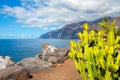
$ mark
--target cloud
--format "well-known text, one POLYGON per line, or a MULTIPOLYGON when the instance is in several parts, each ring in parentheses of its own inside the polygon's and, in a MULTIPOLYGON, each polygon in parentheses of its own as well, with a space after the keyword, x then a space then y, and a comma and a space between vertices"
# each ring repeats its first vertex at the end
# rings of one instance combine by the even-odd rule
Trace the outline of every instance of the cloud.
POLYGON ((14 37, 14 35, 12 34, 7 35, 10 37, 14 37))
POLYGON ((51 27, 50 30, 55 30, 59 28, 53 27, 51 27))
POLYGON ((27 36, 25 34, 21 34, 20 37, 23 38, 27 36))
POLYGON ((48 30, 48 28, 46 27, 44 27, 43 30, 48 30))
POLYGON ((120 12, 120 1, 118 0, 84 0, 21 0, 21 6, 16 6, 12 7, 8 6, 7 5, 0 9, 0 13, 5 14, 9 16, 15 17, 16 18, 16 22, 22 24, 23 26, 30 27, 38 27, 44 29, 42 30, 55 29, 53 28, 49 28, 47 27, 53 25, 51 26, 57 25, 61 26, 62 25, 74 22, 76 22, 84 20, 92 20, 100 17, 107 16, 119 16, 120 12))
POLYGON ((35 34, 31 35, 33 34, 30 35, 24 34, 11 34, 7 35, 3 35, 0 37, 6 37, 13 38, 17 38, 21 39, 30 38, 38 37, 38 35, 33 35, 35 34))

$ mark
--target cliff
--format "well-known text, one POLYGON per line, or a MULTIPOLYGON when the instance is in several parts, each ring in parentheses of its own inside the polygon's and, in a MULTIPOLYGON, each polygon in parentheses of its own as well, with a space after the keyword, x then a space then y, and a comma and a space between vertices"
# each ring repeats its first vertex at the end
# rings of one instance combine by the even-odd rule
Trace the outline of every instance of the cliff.
MULTIPOLYGON (((43 34, 38 38, 43 39, 77 39, 78 38, 77 33, 83 31, 82 24, 86 22, 88 22, 90 26, 90 29, 93 29, 98 30, 99 28, 97 25, 97 23, 102 21, 103 18, 101 18, 91 21, 83 21, 75 23, 69 24, 64 26, 60 29, 54 30, 47 33, 43 34)), ((107 17, 111 20, 114 18, 111 17, 107 17)), ((117 20, 120 20, 118 18, 120 17, 118 17, 117 20)))

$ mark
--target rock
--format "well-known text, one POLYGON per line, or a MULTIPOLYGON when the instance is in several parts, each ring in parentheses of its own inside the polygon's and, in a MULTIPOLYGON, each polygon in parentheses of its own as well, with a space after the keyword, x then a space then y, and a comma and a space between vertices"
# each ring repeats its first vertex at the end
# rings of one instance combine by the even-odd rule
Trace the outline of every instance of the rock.
POLYGON ((22 60, 15 65, 20 66, 25 69, 30 73, 32 73, 44 70, 45 69, 49 69, 52 65, 52 63, 50 62, 45 61, 40 59, 32 58, 26 58, 22 60))
POLYGON ((57 63, 63 63, 64 61, 67 57, 69 50, 69 48, 65 48, 59 49, 53 46, 47 44, 43 44, 41 53, 39 54, 34 57, 30 58, 26 58, 22 60, 19 62, 15 63, 10 57, 6 56, 4 57, 0 56, 0 80, 29 80, 27 79, 33 77, 30 74, 37 72, 43 71, 49 69, 57 63))
POLYGON ((3 57, 4 56, 0 56, 0 70, 5 68, 9 66, 11 66, 15 64, 15 60, 14 62, 11 57, 7 56, 3 57))
POLYGON ((57 51, 59 50, 55 47, 47 44, 43 44, 41 53, 35 56, 37 59, 42 59, 46 61, 50 56, 57 56, 57 51))
POLYGON ((60 67, 64 64, 58 64, 60 63, 54 65, 54 67, 58 68, 56 67, 60 67))
POLYGON ((43 44, 41 53, 42 57, 42 59, 43 59, 47 58, 44 56, 49 55, 56 56, 56 54, 58 50, 56 47, 46 44, 43 44))
POLYGON ((63 61, 67 58, 68 58, 69 47, 65 48, 59 49, 53 46, 47 44, 43 44, 41 53, 37 55, 36 56, 37 59, 41 59, 46 61, 49 62, 54 63, 52 64, 59 63, 65 62, 63 61))
POLYGON ((59 49, 57 54, 61 56, 61 57, 65 59, 68 58, 68 54, 70 50, 70 48, 68 47, 64 48, 59 49))
POLYGON ((11 66, 13 67, 8 67, 4 69, 0 70, 0 80, 29 80, 27 79, 32 78, 32 76, 24 69, 20 67, 16 66, 11 66))
POLYGON ((52 64, 59 63, 63 63, 62 57, 58 56, 59 57, 51 56, 46 60, 49 62, 54 63, 52 64))

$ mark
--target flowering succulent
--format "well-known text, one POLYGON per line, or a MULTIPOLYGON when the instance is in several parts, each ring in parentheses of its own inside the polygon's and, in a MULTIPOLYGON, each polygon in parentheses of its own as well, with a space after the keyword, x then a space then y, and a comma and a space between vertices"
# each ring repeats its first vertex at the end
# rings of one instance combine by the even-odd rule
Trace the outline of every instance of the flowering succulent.
MULTIPOLYGON (((95 33, 94 29, 89 32, 88 31, 89 26, 86 22, 83 26, 84 26, 84 30, 83 33, 79 32, 78 35, 80 39, 80 43, 78 43, 73 40, 70 41, 71 52, 69 53, 69 57, 72 58, 75 64, 77 70, 80 74, 83 79, 84 80, 120 80, 120 51, 119 53, 120 45, 120 36, 115 36, 114 31, 112 28, 107 35, 107 37, 104 37, 104 33, 106 33, 102 31, 98 31, 98 33, 95 33)), ((116 25, 112 25, 113 27, 116 25)))

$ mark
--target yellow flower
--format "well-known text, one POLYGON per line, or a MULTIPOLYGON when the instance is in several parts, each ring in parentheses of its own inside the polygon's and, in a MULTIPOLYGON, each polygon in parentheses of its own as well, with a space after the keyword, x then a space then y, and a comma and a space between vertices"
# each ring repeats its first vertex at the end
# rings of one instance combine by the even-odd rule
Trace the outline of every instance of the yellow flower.
POLYGON ((95 38, 94 35, 95 37, 95 31, 93 30, 91 31, 90 32, 89 39, 92 40, 96 39, 95 38))
POLYGON ((105 50, 106 54, 108 54, 109 48, 108 46, 105 46, 105 50))
POLYGON ((89 23, 84 23, 83 26, 85 30, 88 30, 89 25, 87 24, 89 23))
POLYGON ((83 57, 82 50, 79 50, 81 51, 77 53, 77 58, 79 59, 83 59, 83 57))
POLYGON ((102 32, 100 30, 98 33, 99 38, 102 34, 102 32))
POLYGON ((102 68, 105 69, 105 62, 103 58, 99 58, 99 62, 102 68))
POLYGON ((113 64, 112 63, 111 67, 113 71, 114 72, 115 72, 119 69, 119 65, 113 64))
POLYGON ((114 54, 114 48, 115 47, 111 46, 110 45, 108 53, 110 54, 114 54))
POLYGON ((111 76, 111 72, 107 71, 106 70, 105 78, 102 80, 112 80, 111 76))
POLYGON ((108 55, 107 59, 106 66, 109 67, 114 63, 114 57, 113 59, 112 55, 108 55))
POLYGON ((70 41, 70 46, 74 48, 76 48, 76 42, 73 40, 70 41))
POLYGON ((120 40, 120 36, 117 36, 116 41, 117 44, 120 40))
POLYGON ((119 53, 116 58, 116 60, 115 64, 119 64, 120 66, 120 53, 119 53))
POLYGON ((68 56, 71 58, 73 58, 73 53, 71 52, 69 52, 68 56))
POLYGON ((81 40, 82 38, 83 40, 82 33, 81 32, 77 32, 79 33, 77 34, 81 40))

